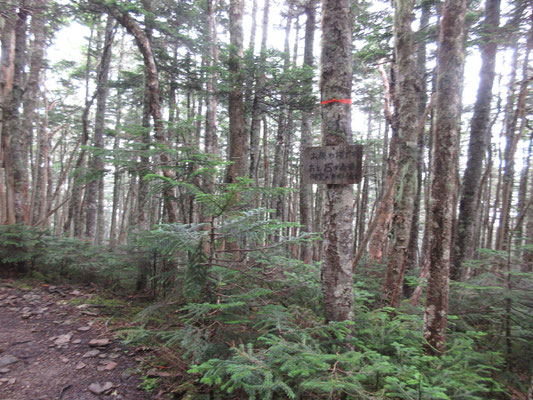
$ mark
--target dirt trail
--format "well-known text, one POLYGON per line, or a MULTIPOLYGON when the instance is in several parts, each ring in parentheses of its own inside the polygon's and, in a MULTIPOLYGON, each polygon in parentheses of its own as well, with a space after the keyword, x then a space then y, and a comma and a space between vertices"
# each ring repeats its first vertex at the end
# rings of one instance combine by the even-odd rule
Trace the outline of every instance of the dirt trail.
POLYGON ((40 289, 22 290, 15 287, 6 281, 0 280, 0 400, 81 400, 114 399, 137 400, 154 398, 149 394, 137 389, 140 382, 134 372, 137 364, 134 349, 127 348, 114 341, 111 334, 103 327, 96 310, 82 303, 92 295, 82 293, 77 290, 55 288, 51 286, 40 289), (75 297, 82 299, 80 306, 75 307, 64 302, 75 297))

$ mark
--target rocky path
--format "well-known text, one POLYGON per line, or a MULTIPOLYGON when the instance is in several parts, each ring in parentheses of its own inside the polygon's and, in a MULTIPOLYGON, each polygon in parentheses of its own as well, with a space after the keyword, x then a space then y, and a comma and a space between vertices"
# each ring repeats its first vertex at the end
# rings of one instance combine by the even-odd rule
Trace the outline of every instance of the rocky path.
POLYGON ((64 291, 53 287, 44 287, 43 289, 21 290, 6 282, 0 280, 0 400, 50 400, 54 399, 73 400, 118 399, 136 400, 153 398, 148 394, 137 389, 140 382, 135 373, 136 363, 134 350, 123 347, 107 332, 96 311, 83 302, 91 294, 83 294, 77 290, 64 291), (65 302, 75 297, 81 299, 79 306, 75 307, 65 302))

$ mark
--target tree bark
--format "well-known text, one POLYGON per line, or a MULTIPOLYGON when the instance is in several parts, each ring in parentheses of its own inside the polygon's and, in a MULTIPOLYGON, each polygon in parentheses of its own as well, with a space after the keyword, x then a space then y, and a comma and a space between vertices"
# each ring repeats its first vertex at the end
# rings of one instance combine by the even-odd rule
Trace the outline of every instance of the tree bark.
MULTIPOLYGON (((114 248, 116 246, 118 237, 117 226, 118 226, 121 200, 121 184, 123 180, 123 173, 120 171, 119 166, 115 166, 115 170, 113 176, 113 187, 112 208, 109 238, 109 244, 110 248, 114 248)), ((123 92, 119 89, 116 94, 116 118, 115 122, 113 150, 117 153, 120 148, 120 136, 121 130, 120 126, 122 122, 122 96, 123 92)), ((124 59, 124 44, 125 34, 122 34, 120 42, 118 66, 117 65, 118 70, 122 70, 124 59)))
POLYGON ((25 89, 24 80, 24 71, 26 51, 27 29, 27 21, 29 14, 29 3, 23 0, 20 4, 15 19, 14 38, 15 36, 13 66, 13 87, 5 101, 5 109, 3 115, 4 122, 2 134, 9 143, 9 152, 5 152, 4 155, 11 167, 11 176, 7 176, 8 181, 7 190, 12 192, 11 196, 8 195, 8 200, 12 200, 12 206, 15 222, 27 224, 30 222, 29 213, 28 188, 29 184, 28 165, 28 136, 22 125, 22 117, 19 110, 23 100, 23 94, 25 89))
POLYGON ((8 103, 13 89, 15 45, 15 32, 16 10, 14 6, 13 9, 5 11, 5 15, 4 24, 2 28, 0 63, 0 151, 0 196, 1 218, 2 224, 14 224, 15 220, 13 196, 12 188, 13 184, 10 155, 10 147, 8 130, 7 125, 5 120, 8 103))
POLYGON ((461 81, 464 57, 463 52, 463 42, 466 7, 466 0, 446 0, 444 4, 439 36, 439 47, 437 57, 437 81, 436 118, 434 142, 434 171, 431 195, 432 199, 431 218, 431 241, 429 251, 430 262, 423 332, 426 341, 425 348, 428 353, 440 355, 445 350, 449 292, 449 277, 454 193, 457 189, 455 185, 455 166, 457 143, 460 131, 460 105, 461 81))
MULTIPOLYGON (((147 34, 131 16, 119 10, 112 5, 106 4, 101 5, 133 36, 138 47, 143 57, 146 76, 146 81, 149 93, 150 110, 154 125, 154 137, 157 143, 165 147, 167 145, 165 136, 160 99, 159 76, 151 43, 147 34)), ((165 207, 169 222, 177 222, 177 214, 176 207, 173 201, 174 195, 174 190, 169 187, 164 188, 165 202, 165 207)), ((163 150, 159 156, 165 178, 171 179, 175 178, 174 173, 168 167, 170 164, 170 158, 167 153, 163 150)))
MULTIPOLYGON (((521 267, 521 272, 529 273, 533 272, 533 206, 530 205, 527 211, 527 217, 525 241, 526 248, 523 254, 523 261, 521 267)), ((533 173, 531 173, 531 177, 529 195, 531 200, 533 197, 533 173)))
MULTIPOLYGON (((218 54, 216 14, 216 9, 218 0, 207 0, 207 6, 208 22, 207 27, 208 53, 206 57, 206 65, 208 72, 207 84, 206 115, 205 142, 205 150, 207 154, 218 155, 217 119, 216 118, 217 106, 216 87, 218 76, 216 70, 219 59, 218 54)), ((210 186, 212 190, 215 178, 214 173, 210 186)))
MULTIPOLYGON (((303 63, 305 67, 312 71, 314 66, 314 57, 313 52, 315 31, 316 19, 316 9, 317 5, 316 1, 311 1, 306 5, 305 12, 307 18, 305 28, 304 56, 303 63)), ((313 231, 312 208, 313 197, 312 189, 312 185, 303 184, 301 178, 302 172, 300 169, 300 186, 299 201, 301 233, 309 233, 313 231)), ((311 111, 304 110, 302 114, 300 152, 302 153, 305 148, 312 146, 312 121, 313 115, 311 111)), ((313 247, 312 243, 305 243, 300 246, 300 260, 306 263, 311 263, 312 259, 313 247)), ((307 93, 312 93, 312 75, 305 83, 307 93)))
MULTIPOLYGON (((322 258, 323 262, 321 276, 325 315, 327 321, 353 320, 354 316, 353 303, 354 299, 351 260, 353 252, 353 207, 354 197, 352 185, 338 185, 328 184, 325 191, 324 222, 324 246, 322 258)), ((351 2, 347 0, 324 0, 322 26, 322 62, 320 87, 322 101, 333 99, 350 99, 352 83, 352 41, 351 32, 353 23, 351 9, 351 2)), ((322 105, 322 133, 323 145, 329 146, 351 144, 352 139, 351 124, 351 105, 344 103, 332 102, 322 105)))
MULTIPOLYGON (((407 258, 405 276, 412 275, 413 271, 419 266, 419 244, 420 222, 420 214, 422 202, 423 176, 426 131, 424 122, 424 128, 418 131, 417 144, 418 149, 417 156, 417 188, 414 200, 407 258)), ((422 4, 422 13, 418 31, 416 37, 418 43, 416 53, 416 68, 417 80, 419 88, 418 93, 418 114, 419 118, 424 118, 424 114, 428 100, 427 89, 426 58, 426 45, 428 41, 427 29, 431 15, 431 4, 425 0, 422 4)), ((404 280, 403 289, 405 297, 411 297, 414 289, 404 280)))
POLYGON ((94 95, 91 99, 89 96, 89 88, 90 72, 92 68, 92 59, 94 28, 94 24, 92 24, 87 46, 85 72, 85 106, 82 113, 82 118, 81 149, 75 164, 73 176, 72 192, 67 218, 63 228, 65 233, 81 239, 84 232, 85 225, 82 218, 84 214, 82 205, 84 200, 83 197, 85 186, 83 182, 85 178, 86 168, 86 152, 85 147, 89 140, 89 117, 90 109, 94 101, 94 95))
POLYGON ((112 16, 108 16, 104 31, 104 43, 97 75, 96 90, 96 110, 93 137, 93 147, 95 151, 92 156, 89 163, 89 170, 92 175, 97 175, 87 184, 86 207, 86 236, 94 243, 100 244, 103 239, 103 199, 100 198, 100 192, 103 196, 103 188, 99 188, 103 184, 104 166, 104 161, 100 153, 104 148, 104 140, 103 133, 105 125, 105 117, 108 93, 108 82, 114 36, 112 16))
MULTIPOLYGON (((30 31, 34 38, 31 45, 30 68, 26 84, 23 107, 24 111, 23 116, 23 129, 31 140, 36 125, 36 109, 39 97, 39 84, 45 51, 45 19, 44 14, 45 10, 48 5, 48 0, 34 0, 30 31)), ((32 223, 39 219, 43 207, 46 207, 46 197, 42 196, 45 186, 46 181, 45 170, 47 166, 42 158, 38 155, 35 159, 35 167, 41 175, 40 180, 35 173, 33 183, 31 196, 30 219, 32 223)), ((39 135, 37 148, 43 150, 38 153, 42 156, 45 149, 43 145, 47 144, 47 139, 39 135)), ((47 132, 40 132, 44 134, 47 132)))
POLYGON ((465 260, 473 257, 475 244, 474 239, 474 230, 476 223, 478 210, 477 206, 482 173, 483 163, 489 142, 489 129, 491 106, 492 90, 495 74, 495 63, 498 44, 495 36, 498 30, 500 11, 500 0, 486 0, 485 9, 485 17, 482 37, 481 52, 482 64, 480 72, 480 81, 470 129, 470 138, 466 168, 464 174, 459 210, 458 224, 452 256, 453 262, 451 266, 450 277, 454 280, 461 280, 464 275, 462 265, 465 260))
POLYGON ((397 93, 396 98, 398 102, 398 168, 400 176, 398 177, 391 230, 392 241, 387 257, 387 267, 382 299, 382 305, 398 307, 402 296, 403 282, 406 266, 414 204, 417 182, 417 162, 418 146, 417 127, 419 119, 416 65, 416 60, 413 56, 415 50, 411 25, 413 14, 414 0, 396 0, 395 5, 395 51, 397 67, 397 93))
POLYGON ((504 153, 504 166, 502 188, 502 202, 500 212, 500 223, 497 231, 496 250, 508 250, 510 219, 510 214, 512 199, 512 194, 515 170, 515 155, 518 142, 522 136, 525 125, 524 119, 526 106, 526 97, 530 83, 533 78, 528 76, 529 58, 530 52, 533 45, 533 28, 531 28, 528 35, 526 50, 523 62, 523 66, 522 79, 519 88, 518 98, 516 104, 516 108, 512 112, 513 106, 513 97, 512 93, 508 100, 510 104, 507 108, 505 130, 506 145, 504 153), (521 126, 517 129, 518 121, 521 121, 521 126))
MULTIPOLYGON (((392 177, 397 175, 397 170, 398 144, 397 130, 393 121, 393 116, 391 106, 393 96, 389 79, 381 63, 377 68, 382 78, 384 94, 384 112, 387 134, 391 127, 392 135, 389 145, 389 149, 384 148, 383 154, 383 158, 386 162, 385 172, 383 175, 383 182, 381 192, 379 197, 381 213, 377 213, 375 219, 375 227, 369 240, 369 247, 368 258, 374 262, 381 263, 387 250, 388 240, 388 234, 393 213, 394 188, 389 189, 394 183, 392 177), (391 195, 387 197, 387 202, 383 201, 384 193, 392 190, 391 195)), ((391 68, 391 75, 394 73, 391 68)))
POLYGON ((229 69, 231 82, 231 86, 229 96, 229 138, 228 161, 232 162, 227 166, 225 183, 233 183, 237 182, 237 178, 247 175, 246 160, 248 142, 244 125, 243 82, 242 62, 243 54, 243 21, 244 5, 243 0, 230 0, 230 46, 229 69))
POLYGON ((262 31, 261 46, 258 64, 256 67, 256 75, 255 92, 252 107, 252 113, 250 131, 250 176, 258 185, 258 171, 260 155, 260 143, 261 123, 264 112, 265 82, 265 68, 267 53, 268 27, 270 0, 265 0, 263 10, 262 31))
MULTIPOLYGON (((279 109, 274 159, 272 182, 272 186, 276 188, 286 186, 285 162, 288 150, 289 120, 289 112, 287 102, 287 95, 283 92, 280 97, 280 105, 279 109)), ((289 37, 291 32, 292 18, 291 12, 292 8, 290 7, 286 17, 284 48, 283 58, 284 60, 283 71, 286 73, 289 67, 290 57, 289 37)), ((275 217, 283 221, 285 204, 285 199, 283 195, 278 195, 273 198, 272 207, 275 211, 275 217)))

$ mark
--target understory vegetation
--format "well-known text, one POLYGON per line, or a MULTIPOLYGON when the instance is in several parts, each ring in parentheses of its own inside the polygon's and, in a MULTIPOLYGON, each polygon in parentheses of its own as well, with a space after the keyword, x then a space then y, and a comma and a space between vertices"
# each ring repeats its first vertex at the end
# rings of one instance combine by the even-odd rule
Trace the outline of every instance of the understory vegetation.
POLYGON ((191 400, 291 399, 374 400, 533 400, 533 106, 531 64, 533 45, 533 0, 285 0, 0 0, 0 278, 21 280, 20 285, 85 285, 91 295, 60 299, 78 307, 85 300, 98 308, 100 323, 142 355, 140 388, 154 394, 146 397, 191 400))
MULTIPOLYGON (((165 378, 147 378, 143 387, 152 390, 162 385, 177 398, 254 399, 506 399, 526 392, 533 354, 530 346, 532 338, 530 274, 512 272, 513 254, 481 250, 481 260, 471 264, 472 276, 468 281, 452 284, 447 351, 440 357, 428 355, 423 350, 423 307, 404 302, 398 309, 379 306, 383 266, 362 260, 354 272, 355 321, 324 323, 319 263, 304 264, 292 252, 300 242, 321 239, 304 233, 300 238, 288 235, 293 225, 272 219, 268 209, 245 207, 258 196, 273 196, 281 193, 260 191, 242 181, 220 187, 216 194, 193 193, 208 219, 200 224, 162 224, 147 232, 131 232, 126 246, 112 250, 77 239, 51 236, 46 230, 20 225, 0 226, 0 257, 4 271, 24 271, 29 277, 41 281, 94 282, 137 303, 127 306, 134 313, 123 313, 124 306, 116 312, 115 330, 125 341, 157 350, 149 363, 165 371, 165 378), (149 283, 142 297, 136 289, 141 278, 149 283)), ((409 278, 410 286, 425 283, 409 278)))

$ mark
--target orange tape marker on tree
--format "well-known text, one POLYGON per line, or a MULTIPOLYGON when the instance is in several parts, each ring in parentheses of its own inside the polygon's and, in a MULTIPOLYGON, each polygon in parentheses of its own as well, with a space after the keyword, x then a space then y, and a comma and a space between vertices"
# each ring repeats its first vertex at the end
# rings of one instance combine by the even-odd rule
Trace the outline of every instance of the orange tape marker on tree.
POLYGON ((321 104, 323 105, 331 103, 335 103, 335 102, 339 103, 352 104, 352 103, 351 99, 337 99, 333 98, 333 99, 322 101, 321 104))

